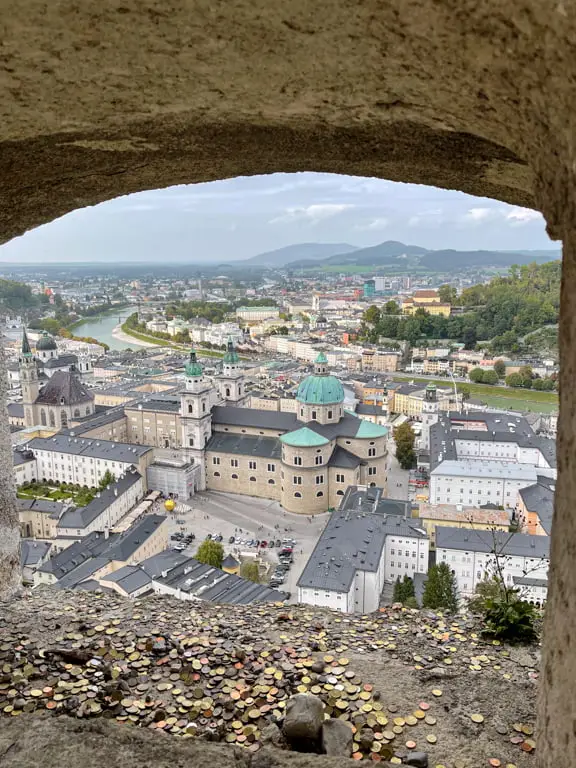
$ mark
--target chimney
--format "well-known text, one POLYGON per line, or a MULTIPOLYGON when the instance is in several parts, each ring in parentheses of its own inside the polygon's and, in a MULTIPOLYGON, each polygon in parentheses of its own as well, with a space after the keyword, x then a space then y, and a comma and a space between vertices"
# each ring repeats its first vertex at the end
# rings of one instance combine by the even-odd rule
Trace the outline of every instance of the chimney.
POLYGON ((104 537, 106 541, 109 537, 109 527, 105 527, 104 532, 104 537))

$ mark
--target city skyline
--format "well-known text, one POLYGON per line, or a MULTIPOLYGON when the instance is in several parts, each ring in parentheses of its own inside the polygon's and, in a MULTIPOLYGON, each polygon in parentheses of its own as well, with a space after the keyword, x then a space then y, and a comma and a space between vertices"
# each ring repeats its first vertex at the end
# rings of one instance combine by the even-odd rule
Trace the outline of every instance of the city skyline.
POLYGON ((390 239, 434 249, 484 250, 554 249, 559 246, 547 237, 543 216, 536 211, 454 191, 377 179, 318 173, 298 173, 234 178, 215 182, 144 191, 71 212, 1 246, 0 263, 23 264, 37 263, 200 262, 241 261, 263 252, 302 242, 338 242, 366 248, 390 239))

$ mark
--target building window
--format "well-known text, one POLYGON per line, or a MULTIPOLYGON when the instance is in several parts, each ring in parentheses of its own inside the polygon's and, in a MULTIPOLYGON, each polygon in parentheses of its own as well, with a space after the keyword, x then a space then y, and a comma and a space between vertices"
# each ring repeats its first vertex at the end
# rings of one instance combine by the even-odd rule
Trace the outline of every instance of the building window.
POLYGON ((392 555, 396 554, 395 553, 395 549, 392 549, 390 550, 392 555))
POLYGON ((267 471, 271 472, 275 472, 275 464, 269 463, 267 466, 267 471))
POLYGON ((234 474, 231 475, 231 478, 234 479, 238 479, 238 475, 234 473, 234 474))
POLYGON ((202 401, 202 412, 206 412, 206 402, 204 401, 202 401))
POLYGON ((294 465, 302 466, 302 457, 298 456, 295 456, 294 459, 294 465))
POLYGON ((213 476, 216 477, 220 477, 220 473, 216 471, 216 472, 213 473, 213 476))
POLYGON ((256 477, 254 476, 252 476, 248 479, 252 482, 256 482, 256 477))
POLYGON ((345 482, 344 475, 342 474, 336 474, 336 482, 340 483, 344 483, 345 482))
POLYGON ((231 459, 230 462, 231 467, 238 467, 238 460, 236 459, 231 459))
POLYGON ((193 411, 193 406, 194 405, 190 404, 188 406, 188 413, 190 413, 190 415, 193 411))
POLYGON ((315 464, 317 465, 321 465, 323 462, 323 457, 320 455, 315 457, 315 464))
POLYGON ((249 468, 251 469, 255 469, 257 468, 256 461, 249 461, 249 468))
POLYGON ((312 420, 316 420, 317 418, 317 412, 313 410, 311 416, 312 420))
POLYGON ((376 449, 374 448, 369 448, 368 451, 368 456, 370 457, 374 457, 376 454, 376 449))
POLYGON ((376 475, 377 471, 377 468, 375 467, 369 467, 368 470, 368 474, 369 476, 376 475))
POLYGON ((213 457, 213 464, 215 465, 219 465, 220 463, 220 458, 218 457, 213 457))
POLYGON ((271 485, 275 484, 275 480, 273 479, 269 479, 268 482, 268 484, 272 484, 271 485))
POLYGON ((336 493, 336 495, 342 496, 344 495, 344 491, 340 490, 339 489, 336 493))
POLYGON ((315 479, 316 484, 323 484, 324 482, 324 475, 317 475, 315 479))
POLYGON ((330 410, 328 412, 328 418, 331 419, 333 418, 333 412, 334 411, 330 410))
POLYGON ((42 426, 46 426, 47 424, 46 417, 46 413, 44 409, 41 409, 40 415, 41 417, 41 424, 42 426))
POLYGON ((395 562, 393 561, 392 560, 390 564, 392 569, 393 568, 395 567, 395 562))
POLYGON ((304 410, 302 407, 300 410, 300 416, 302 416, 303 418, 304 414, 304 410))
POLYGON ((318 491, 316 494, 317 497, 323 497, 323 491, 318 491))
POLYGON ((293 476, 293 484, 300 485, 302 484, 302 477, 300 476, 293 476))
POLYGON ((294 497, 299 498, 303 497, 301 496, 303 495, 299 492, 295 492, 294 495, 294 497))

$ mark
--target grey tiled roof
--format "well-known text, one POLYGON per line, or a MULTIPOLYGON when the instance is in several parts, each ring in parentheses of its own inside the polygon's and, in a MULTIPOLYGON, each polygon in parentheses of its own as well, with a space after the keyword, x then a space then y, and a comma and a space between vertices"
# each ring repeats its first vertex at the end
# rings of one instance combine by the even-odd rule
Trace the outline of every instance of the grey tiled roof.
POLYGON ((58 524, 58 528, 68 528, 81 529, 88 526, 106 510, 109 506, 126 493, 141 479, 141 475, 134 469, 131 469, 118 478, 116 482, 109 487, 103 490, 86 506, 71 509, 65 512, 60 519, 58 524))
POLYGON ((426 531, 419 527, 420 520, 409 518, 410 506, 408 502, 382 498, 382 489, 373 487, 367 489, 350 485, 339 509, 332 513, 298 581, 298 586, 304 588, 314 588, 345 592, 349 590, 357 570, 374 572, 378 569, 387 535, 394 535, 406 537, 426 538, 426 531))
POLYGON ((35 565, 47 555, 51 547, 51 542, 39 541, 31 539, 22 539, 20 549, 20 561, 22 567, 30 567, 35 565))
POLYGON ((354 468, 362 464, 362 459, 359 457, 340 446, 337 446, 333 452, 328 462, 328 466, 340 468, 354 468))
POLYGON ((126 463, 133 462, 153 449, 148 446, 110 441, 91 438, 74 437, 58 433, 50 438, 34 438, 27 444, 27 448, 34 450, 52 451, 110 460, 126 463))
POLYGON ((548 535, 551 535, 552 522, 554 510, 554 490, 547 484, 542 483, 539 477, 538 482, 519 491, 521 497, 528 511, 537 513, 541 524, 548 535))
POLYGON ((22 510, 30 510, 45 513, 57 518, 61 515, 64 510, 66 505, 62 502, 43 499, 30 499, 18 498, 17 501, 18 508, 22 510))
POLYGON ((550 540, 548 536, 535 536, 518 533, 510 533, 502 531, 487 531, 462 528, 438 526, 436 530, 436 549, 452 549, 464 551, 491 553, 495 551, 504 555, 534 558, 549 558, 550 540))
POLYGON ((260 602, 273 602, 284 601, 286 597, 284 593, 264 585, 258 584, 235 575, 226 573, 219 569, 199 562, 193 558, 189 558, 186 562, 169 571, 166 576, 161 575, 154 580, 158 583, 192 595, 199 599, 217 603, 240 604, 248 604, 260 602))
POLYGON ((206 451, 229 453, 250 456, 257 456, 268 458, 281 459, 282 452, 280 443, 277 438, 273 437, 255 436, 221 432, 215 432, 209 441, 206 446, 206 451))
POLYGON ((53 405, 58 406, 62 404, 69 406, 83 403, 92 402, 94 398, 93 394, 86 388, 75 373, 64 371, 56 371, 42 389, 35 402, 39 404, 53 405))
POLYGON ((10 417, 17 418, 24 418, 24 407, 22 403, 8 403, 7 408, 8 413, 10 417))

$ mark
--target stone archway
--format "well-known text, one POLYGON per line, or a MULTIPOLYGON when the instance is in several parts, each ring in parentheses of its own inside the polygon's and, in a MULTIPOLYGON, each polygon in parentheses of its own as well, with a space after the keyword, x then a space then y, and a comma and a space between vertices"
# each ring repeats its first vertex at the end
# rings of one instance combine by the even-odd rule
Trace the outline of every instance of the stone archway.
MULTIPOLYGON (((571 684, 576 624, 576 572, 572 567, 576 538, 572 501, 576 494, 576 389, 576 241, 574 207, 575 68, 576 16, 572 5, 556 0, 391 0, 385 4, 374 0, 328 0, 319 7, 302 0, 286 4, 272 0, 172 3, 161 0, 104 0, 100 3, 47 6, 34 0, 0 0, 3 19, 0 140, 0 242, 74 209, 139 190, 254 173, 311 170, 347 173, 443 186, 543 210, 551 235, 564 241, 561 335, 562 374, 558 486, 544 668, 540 746, 544 766, 576 764, 576 745, 569 715, 576 704, 576 691, 571 684)), ((11 481, 0 483, 0 584, 9 590, 16 585, 18 532, 13 510, 11 481)), ((5 479, 10 477, 11 459, 7 418, 3 408, 0 425, 0 455, 5 479)))

